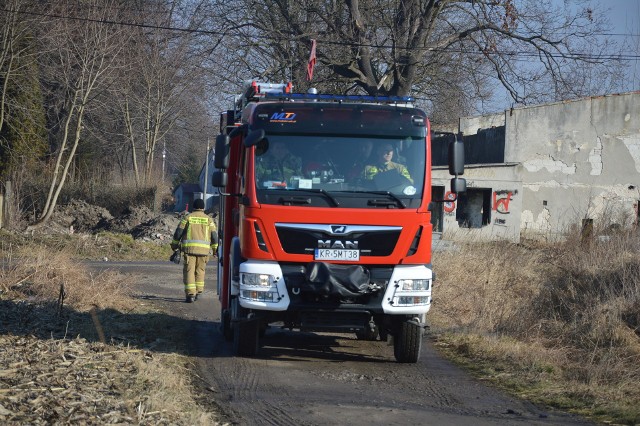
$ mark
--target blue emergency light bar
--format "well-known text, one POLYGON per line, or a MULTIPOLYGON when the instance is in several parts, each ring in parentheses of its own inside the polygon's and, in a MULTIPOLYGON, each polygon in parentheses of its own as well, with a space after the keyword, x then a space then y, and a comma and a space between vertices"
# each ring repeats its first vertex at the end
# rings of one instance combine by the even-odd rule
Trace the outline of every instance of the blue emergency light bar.
POLYGON ((341 95, 321 94, 299 93, 285 93, 269 92, 264 94, 263 99, 268 100, 313 101, 340 102, 361 102, 384 103, 400 103, 405 104, 414 102, 414 98, 409 96, 382 96, 360 95, 341 95))

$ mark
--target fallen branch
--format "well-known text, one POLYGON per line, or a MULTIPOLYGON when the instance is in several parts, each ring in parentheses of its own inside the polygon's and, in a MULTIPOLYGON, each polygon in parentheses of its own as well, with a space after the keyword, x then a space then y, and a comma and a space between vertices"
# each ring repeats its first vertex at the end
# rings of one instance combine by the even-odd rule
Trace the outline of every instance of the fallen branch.
POLYGON ((32 277, 38 271, 35 271, 30 274, 22 278, 16 282, 6 287, 5 290, 7 290, 7 291, 12 288, 18 286, 26 280, 32 277))

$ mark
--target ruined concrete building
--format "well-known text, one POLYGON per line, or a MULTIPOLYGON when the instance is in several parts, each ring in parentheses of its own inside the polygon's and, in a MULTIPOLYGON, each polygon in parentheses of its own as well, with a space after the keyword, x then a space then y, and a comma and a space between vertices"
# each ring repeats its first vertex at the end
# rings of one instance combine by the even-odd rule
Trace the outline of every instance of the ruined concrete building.
MULTIPOLYGON (((599 230, 635 227, 639 221, 638 206, 640 199, 640 91, 507 110, 500 114, 460 119, 459 126, 465 145, 465 175, 469 189, 455 201, 436 204, 433 216, 434 231, 442 232, 446 239, 510 240, 516 242, 525 237, 546 238, 562 235, 572 229, 599 230)), ((432 182, 434 198, 448 199, 449 176, 446 164, 446 142, 451 135, 436 135, 432 152, 434 168, 432 182)))

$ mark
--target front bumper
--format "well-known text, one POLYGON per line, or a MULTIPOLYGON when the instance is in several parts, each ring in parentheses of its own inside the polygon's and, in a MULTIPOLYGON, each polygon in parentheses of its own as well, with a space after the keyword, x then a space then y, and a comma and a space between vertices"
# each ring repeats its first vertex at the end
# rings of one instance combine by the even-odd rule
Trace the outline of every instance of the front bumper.
POLYGON ((240 264, 239 302, 243 308, 255 310, 274 311, 301 310, 309 311, 314 309, 323 310, 331 309, 367 311, 392 315, 422 315, 430 310, 433 273, 429 265, 397 265, 376 273, 372 270, 370 291, 363 292, 362 296, 345 300, 319 293, 313 294, 313 283, 303 282, 305 265, 287 265, 283 268, 278 262, 249 260, 240 264), (417 290, 407 285, 408 280, 422 282, 417 290))

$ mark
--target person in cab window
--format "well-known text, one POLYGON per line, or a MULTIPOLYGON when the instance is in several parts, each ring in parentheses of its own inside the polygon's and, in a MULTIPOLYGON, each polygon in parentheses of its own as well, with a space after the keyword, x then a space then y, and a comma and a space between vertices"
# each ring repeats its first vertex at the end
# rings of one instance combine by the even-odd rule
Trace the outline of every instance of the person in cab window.
POLYGON ((286 187, 287 183, 290 183, 292 176, 301 176, 301 159, 291 154, 283 142, 276 141, 270 145, 268 149, 263 155, 256 157, 256 178, 259 188, 264 187, 265 182, 280 182, 286 187))
POLYGON ((412 183, 414 183, 409 173, 407 168, 403 165, 392 161, 394 151, 391 144, 384 144, 376 148, 375 154, 370 164, 365 167, 364 172, 364 178, 371 181, 377 174, 394 170, 412 183))

